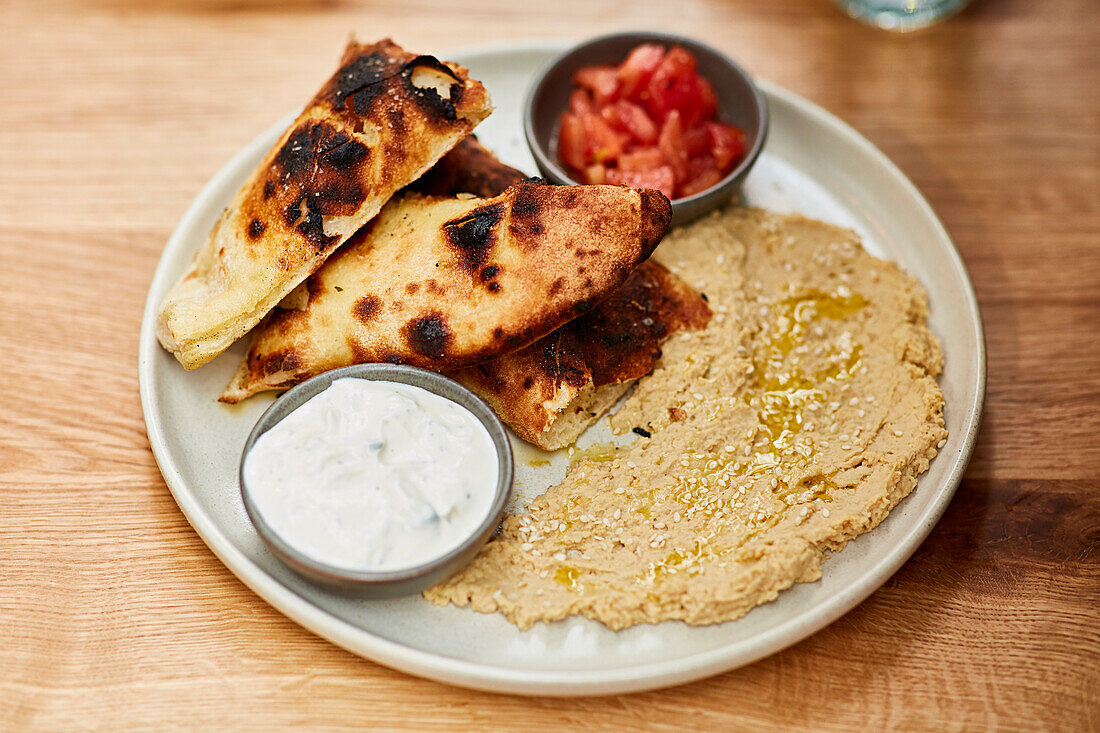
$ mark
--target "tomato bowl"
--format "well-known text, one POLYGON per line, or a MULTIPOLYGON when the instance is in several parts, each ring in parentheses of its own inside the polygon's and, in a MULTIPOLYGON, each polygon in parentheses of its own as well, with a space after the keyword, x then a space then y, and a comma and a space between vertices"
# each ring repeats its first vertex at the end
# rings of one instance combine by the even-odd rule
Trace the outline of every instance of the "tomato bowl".
MULTIPOLYGON (((601 182, 661 189, 672 201, 673 225, 685 224, 726 203, 739 194, 743 182, 762 150, 767 134, 769 118, 765 98, 746 71, 720 51, 700 42, 683 36, 654 32, 630 32, 601 36, 582 43, 558 56, 537 76, 526 99, 524 113, 524 135, 542 175, 555 184, 566 185, 601 182), (714 133, 734 129, 741 137, 736 161, 726 156, 726 169, 705 171, 684 187, 677 181, 673 197, 661 174, 668 175, 655 144, 621 156, 624 167, 630 157, 630 173, 604 168, 610 180, 602 181, 601 165, 594 166, 596 177, 565 162, 563 151, 573 159, 587 149, 590 162, 605 163, 599 157, 591 159, 604 123, 590 116, 600 129, 576 142, 570 112, 576 110, 579 83, 594 91, 586 98, 609 107, 600 110, 623 141, 631 140, 629 119, 618 124, 612 104, 638 116, 650 131, 660 129, 660 148, 667 151, 666 136, 671 116, 685 115, 689 125, 693 116, 712 115, 714 122, 699 122, 697 127, 714 133), (676 49, 702 80, 702 93, 694 97, 671 83, 658 83, 667 65, 674 63, 670 50, 661 68, 645 70, 645 49, 676 49), (636 170, 638 162, 652 153, 655 167, 636 170), (640 74, 649 91, 630 92, 640 74), (709 104, 711 108, 697 115, 696 110, 709 104), (601 84, 601 75, 608 77, 606 86, 601 84)), ((714 160, 709 151, 697 160, 714 160)), ((612 138, 612 157, 620 151, 612 138)), ((712 151, 721 159, 722 150, 716 147, 712 151)), ((722 144, 711 135, 713 145, 722 144)))

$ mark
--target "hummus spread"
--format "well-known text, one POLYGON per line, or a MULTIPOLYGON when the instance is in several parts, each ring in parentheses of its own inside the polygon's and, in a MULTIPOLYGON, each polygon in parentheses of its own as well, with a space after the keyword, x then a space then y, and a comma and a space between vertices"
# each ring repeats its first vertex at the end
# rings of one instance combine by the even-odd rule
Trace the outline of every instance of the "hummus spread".
POLYGON ((625 447, 602 446, 578 452, 565 479, 531 502, 524 513, 507 516, 500 535, 461 573, 424 594, 430 601, 501 613, 521 628, 579 613, 613 629, 673 619, 701 625, 736 619, 796 582, 816 581, 827 552, 841 550, 849 540, 875 527, 912 488, 946 438, 942 413, 945 400, 935 380, 943 365, 939 343, 926 326, 926 297, 919 284, 893 264, 867 255, 852 232, 805 218, 732 207, 669 234, 655 256, 708 297, 714 316, 706 330, 681 334, 667 343, 655 371, 640 381, 610 423, 616 432, 643 435, 625 447))

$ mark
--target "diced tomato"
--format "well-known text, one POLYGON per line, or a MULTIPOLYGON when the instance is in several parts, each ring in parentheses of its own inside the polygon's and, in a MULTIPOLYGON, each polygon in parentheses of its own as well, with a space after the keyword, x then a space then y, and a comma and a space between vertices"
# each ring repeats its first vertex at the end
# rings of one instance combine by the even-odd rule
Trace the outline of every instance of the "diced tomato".
POLYGON ((678 193, 682 196, 690 196, 705 190, 711 187, 721 181, 724 174, 715 167, 711 166, 704 169, 697 175, 692 178, 685 183, 678 189, 678 193))
POLYGON ((688 75, 692 75, 696 73, 697 69, 696 57, 680 45, 673 45, 667 52, 658 69, 664 68, 671 76, 688 75))
POLYGON ((717 122, 707 122, 706 127, 710 141, 711 148, 717 167, 723 171, 727 171, 744 155, 746 144, 744 132, 738 128, 717 122))
POLYGON ((742 130, 716 121, 718 99, 712 84, 698 73, 695 56, 681 46, 673 46, 667 50, 656 44, 643 44, 635 48, 619 66, 588 66, 576 71, 568 111, 561 116, 559 155, 577 179, 592 184, 606 183, 659 189, 668 197, 694 195, 717 184, 745 153, 746 141, 742 130))
POLYGON ((657 125, 640 106, 629 101, 620 99, 611 107, 621 126, 625 130, 640 143, 647 144, 653 144, 657 139, 659 131, 657 125))
POLYGON ((613 105, 603 106, 599 111, 599 114, 612 129, 626 134, 626 130, 618 116, 613 105))
POLYGON ((586 89, 574 89, 570 97, 570 111, 575 114, 588 114, 596 111, 591 95, 586 89))
POLYGON ((584 168, 587 162, 587 139, 584 125, 581 116, 567 112, 561 115, 558 142, 558 151, 561 158, 568 166, 579 170, 584 168))
POLYGON ((658 148, 650 146, 639 148, 629 152, 623 152, 618 161, 619 169, 625 171, 633 171, 648 170, 665 165, 664 157, 658 148))
POLYGON ((633 188, 650 188, 659 190, 667 197, 672 199, 675 189, 673 170, 667 166, 661 166, 645 171, 626 171, 612 168, 607 170, 607 183, 615 185, 624 185, 633 188))
POLYGON ((687 177, 689 156, 684 143, 681 119, 678 111, 672 110, 663 124, 659 135, 658 146, 666 162, 672 170, 677 184, 682 183, 687 177))
POLYGON ((689 161, 687 180, 692 180, 699 177, 706 170, 712 168, 717 168, 714 157, 708 152, 701 155, 691 157, 689 161))
POLYGON ((586 151, 587 161, 603 164, 616 159, 622 151, 622 145, 619 136, 606 122, 599 114, 587 114, 580 117, 582 121, 586 138, 586 151))
POLYGON ((616 66, 589 66, 580 69, 574 73, 573 80, 574 84, 590 91, 597 107, 601 107, 615 99, 618 95, 620 83, 618 78, 616 66))
POLYGON ((637 143, 631 134, 623 125, 619 117, 615 112, 613 105, 608 105, 599 110, 599 115, 615 134, 619 141, 620 148, 624 150, 637 143))
POLYGON ((666 54, 648 82, 646 104, 651 116, 660 123, 673 108, 679 111, 689 127, 695 120, 696 110, 702 106, 696 72, 696 63, 694 57, 680 46, 673 46, 666 54))
POLYGON ((599 164, 588 165, 584 170, 584 181, 591 185, 601 185, 607 182, 607 173, 608 169, 604 166, 599 164))
POLYGON ((641 44, 632 50, 625 60, 618 66, 617 73, 620 83, 620 96, 640 103, 642 93, 646 90, 651 76, 660 64, 665 54, 665 50, 661 46, 653 44, 641 44))
POLYGON ((662 121, 672 109, 679 111, 686 129, 693 127, 698 123, 713 117, 717 108, 717 97, 711 84, 696 72, 695 59, 689 52, 680 47, 672 47, 650 80, 647 91, 647 109, 655 120, 662 121))
POLYGON ((701 105, 700 112, 700 120, 708 120, 713 118, 717 112, 718 104, 718 98, 713 86, 710 81, 701 75, 697 75, 699 87, 701 105))
POLYGON ((702 125, 698 125, 684 131, 684 143, 690 157, 697 157, 705 154, 709 152, 711 148, 711 141, 706 127, 702 125))

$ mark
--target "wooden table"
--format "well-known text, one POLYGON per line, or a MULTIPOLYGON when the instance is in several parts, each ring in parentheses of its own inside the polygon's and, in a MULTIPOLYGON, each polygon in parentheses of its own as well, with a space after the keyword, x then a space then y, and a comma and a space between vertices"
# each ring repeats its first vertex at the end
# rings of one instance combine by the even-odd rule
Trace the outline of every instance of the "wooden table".
POLYGON ((1100 191, 1100 18, 1095 0, 978 0, 959 17, 924 34, 898 38, 849 21, 824 0, 651 2, 635 5, 613 0, 481 1, 401 0, 262 3, 257 0, 7 1, 0 12, 0 356, 0 728, 48 730, 131 727, 276 729, 281 726, 532 730, 593 725, 616 729, 1096 729, 1100 722, 1100 191), (733 54, 750 69, 837 113, 884 150, 929 198, 957 243, 975 283, 987 328, 990 380, 980 444, 957 496, 930 538, 903 569, 860 607, 809 640, 746 668, 676 689, 606 699, 528 699, 471 692, 406 676, 351 655, 295 625, 246 589, 209 551, 174 504, 150 453, 139 404, 136 368, 139 324, 147 288, 167 236, 200 186, 240 147, 306 97, 330 72, 349 31, 367 39, 388 34, 415 49, 442 50, 494 39, 588 34, 642 25, 698 36, 733 54))

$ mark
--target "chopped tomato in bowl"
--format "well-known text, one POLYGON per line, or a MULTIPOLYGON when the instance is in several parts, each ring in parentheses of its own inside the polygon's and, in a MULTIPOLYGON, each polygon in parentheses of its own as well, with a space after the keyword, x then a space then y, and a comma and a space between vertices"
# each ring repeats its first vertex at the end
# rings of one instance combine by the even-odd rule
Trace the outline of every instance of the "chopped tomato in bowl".
POLYGON ((729 201, 736 195, 760 154, 767 134, 768 114, 766 98, 747 73, 723 53, 693 39, 657 32, 626 32, 586 40, 558 57, 536 78, 525 103, 523 133, 543 177, 562 186, 581 183, 618 185, 659 190, 672 200, 673 225, 684 224, 729 201))
POLYGON ((745 131, 718 120, 718 97, 711 82, 698 72, 696 57, 681 44, 640 43, 617 65, 598 64, 579 67, 573 74, 568 110, 562 111, 558 126, 558 156, 573 178, 586 183, 605 183, 658 189, 672 200, 697 194, 719 183, 743 158, 747 149, 745 131))

